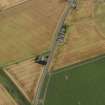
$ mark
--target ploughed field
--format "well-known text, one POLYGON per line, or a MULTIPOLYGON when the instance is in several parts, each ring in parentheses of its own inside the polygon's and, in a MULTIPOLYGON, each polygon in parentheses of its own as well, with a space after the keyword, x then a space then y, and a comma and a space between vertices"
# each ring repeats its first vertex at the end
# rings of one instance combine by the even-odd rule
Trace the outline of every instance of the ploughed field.
POLYGON ((46 95, 46 97, 44 105, 104 105, 105 103, 105 56, 101 56, 94 59, 86 61, 76 65, 70 66, 60 69, 62 71, 56 71, 52 74, 51 79, 49 83, 48 88, 46 95))

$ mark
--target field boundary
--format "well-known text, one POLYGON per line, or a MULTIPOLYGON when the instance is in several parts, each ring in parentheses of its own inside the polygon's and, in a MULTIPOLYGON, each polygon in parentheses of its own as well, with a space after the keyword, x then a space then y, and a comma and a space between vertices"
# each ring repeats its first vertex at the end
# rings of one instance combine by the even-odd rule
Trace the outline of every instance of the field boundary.
POLYGON ((50 65, 54 55, 55 54, 55 50, 58 46, 57 47, 57 43, 56 39, 59 31, 60 31, 61 27, 64 22, 65 18, 67 15, 70 9, 69 5, 68 4, 67 2, 65 5, 65 7, 61 15, 61 18, 59 19, 54 32, 52 33, 54 37, 52 39, 52 43, 50 48, 50 52, 47 64, 42 71, 41 75, 42 74, 40 77, 37 88, 36 89, 37 92, 33 99, 33 104, 38 105, 39 103, 39 99, 38 99, 41 93, 40 94, 42 86, 45 78, 47 74, 49 71, 50 65))
POLYGON ((23 94, 22 92, 21 94, 21 92, 16 85, 11 79, 4 71, 2 68, 0 71, 0 80, 1 84, 5 87, 8 92, 15 100, 18 104, 23 105, 31 105, 31 104, 26 98, 23 94))
POLYGON ((44 92, 43 101, 43 105, 45 105, 45 102, 48 89, 49 84, 52 76, 50 74, 48 80, 45 91, 44 92))
POLYGON ((45 105, 47 104, 50 105, 52 102, 53 104, 54 105, 60 105, 60 104, 64 105, 68 104, 67 105, 71 104, 72 105, 82 105, 80 104, 86 105, 84 104, 90 105, 88 104, 95 105, 104 104, 105 102, 104 98, 105 90, 104 86, 105 86, 104 82, 105 80, 105 55, 99 57, 94 59, 93 61, 93 58, 91 63, 89 62, 86 64, 82 66, 71 69, 70 67, 66 68, 65 68, 64 72, 58 73, 60 74, 52 75, 52 76, 48 89, 47 96, 45 101, 45 105), (96 103, 96 99, 97 101, 99 103, 96 103), (97 95, 97 91, 98 93, 98 98, 97 95), (66 70, 67 69, 69 70, 66 70), (62 100, 63 99, 65 100, 62 100))
MULTIPOLYGON (((87 59, 74 64, 69 65, 71 64, 66 65, 62 68, 56 69, 56 70, 51 72, 51 75, 56 75, 57 74, 65 71, 64 69, 67 68, 73 69, 77 67, 79 67, 83 65, 91 63, 102 59, 105 58, 105 53, 94 57, 92 57, 87 59)), ((67 71, 69 70, 66 70, 66 72, 67 71)))
POLYGON ((9 6, 3 7, 2 8, 0 11, 0 13, 5 12, 3 11, 8 11, 8 10, 16 7, 20 5, 22 5, 29 1, 32 1, 30 0, 23 0, 23 1, 15 3, 9 6))
POLYGON ((34 103, 34 98, 37 96, 35 94, 37 93, 38 85, 40 81, 41 76, 42 78, 43 71, 42 69, 39 77, 39 78, 37 82, 37 84, 34 90, 34 95, 32 99, 32 103, 34 103))
POLYGON ((28 96, 21 87, 22 86, 18 83, 20 82, 15 81, 15 80, 10 73, 6 70, 4 70, 5 73, 11 80, 16 86, 25 97, 30 103, 31 101, 28 96), (19 85, 20 85, 20 86, 19 87, 19 85))
POLYGON ((47 51, 49 50, 45 50, 44 52, 37 54, 33 55, 35 54, 28 56, 30 57, 26 57, 22 59, 12 61, 11 60, 9 64, 9 62, 4 64, 0 64, 0 68, 5 68, 14 64, 18 64, 25 61, 30 59, 34 59, 37 55, 43 55, 49 52, 47 51))
POLYGON ((18 105, 18 104, 9 93, 6 88, 2 85, 2 82, 0 87, 5 95, 7 95, 7 96, 14 105, 18 105), (1 88, 1 86, 2 86, 2 87, 1 88))

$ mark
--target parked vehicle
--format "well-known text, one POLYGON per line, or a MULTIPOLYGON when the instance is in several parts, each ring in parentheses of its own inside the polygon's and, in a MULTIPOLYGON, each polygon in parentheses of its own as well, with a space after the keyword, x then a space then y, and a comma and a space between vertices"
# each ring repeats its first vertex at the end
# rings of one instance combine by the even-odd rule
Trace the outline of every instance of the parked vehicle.
POLYGON ((60 43, 64 43, 64 41, 65 35, 67 31, 68 25, 64 24, 61 28, 60 32, 59 33, 56 41, 58 41, 60 43))
POLYGON ((77 5, 77 0, 68 0, 68 2, 69 2, 71 7, 74 9, 76 9, 77 5))
POLYGON ((42 65, 46 65, 47 64, 48 56, 46 56, 42 55, 44 56, 40 55, 35 58, 35 63, 41 64, 42 65))

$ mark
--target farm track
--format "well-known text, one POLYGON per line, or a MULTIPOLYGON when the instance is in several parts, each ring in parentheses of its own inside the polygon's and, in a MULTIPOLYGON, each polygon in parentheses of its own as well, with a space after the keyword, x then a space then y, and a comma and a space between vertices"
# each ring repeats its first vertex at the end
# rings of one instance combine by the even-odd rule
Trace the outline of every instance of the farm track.
POLYGON ((68 12, 72 11, 71 12, 71 14, 74 9, 70 8, 69 4, 68 4, 62 17, 62 18, 58 23, 58 25, 55 33, 55 37, 53 41, 52 45, 50 49, 50 52, 47 64, 44 68, 41 75, 37 89, 37 93, 34 97, 33 101, 33 105, 39 105, 40 104, 40 100, 44 101, 42 100, 44 99, 40 99, 40 96, 41 92, 44 82, 45 79, 47 74, 50 75, 49 73, 51 68, 50 66, 51 66, 53 60, 58 47, 59 47, 58 43, 60 43, 56 40, 58 36, 58 32, 59 33, 61 28, 64 23, 66 16, 67 18, 68 12))

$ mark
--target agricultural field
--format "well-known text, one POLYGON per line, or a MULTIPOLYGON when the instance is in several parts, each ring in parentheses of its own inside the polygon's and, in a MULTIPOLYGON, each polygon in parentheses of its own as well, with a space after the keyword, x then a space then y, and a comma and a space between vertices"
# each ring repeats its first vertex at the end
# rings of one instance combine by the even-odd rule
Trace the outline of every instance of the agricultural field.
POLYGON ((0 82, 5 88, 8 92, 19 105, 31 105, 31 104, 28 99, 27 100, 25 96, 22 92, 14 82, 13 80, 12 82, 12 80, 3 69, 0 69, 0 82))
POLYGON ((99 28, 102 32, 104 37, 105 37, 105 17, 104 19, 105 15, 105 1, 103 0, 98 0, 100 1, 97 0, 97 2, 94 10, 95 16, 95 22, 97 23, 99 28))
POLYGON ((30 0, 22 4, 6 10, 0 12, 0 64, 3 65, 11 62, 15 62, 17 60, 28 58, 31 56, 36 55, 44 51, 48 50, 50 43, 52 40, 53 39, 56 28, 58 22, 61 18, 65 10, 66 4, 68 4, 64 1, 58 0, 53 1, 55 0, 50 1, 48 0, 30 0))
POLYGON ((55 58, 54 65, 53 69, 55 70, 64 66, 70 65, 87 59, 100 55, 105 53, 105 17, 104 19, 105 13, 105 3, 102 2, 102 0, 100 2, 100 4, 98 0, 95 2, 93 1, 95 0, 78 0, 78 6, 76 10, 71 14, 68 15, 65 21, 65 23, 69 25, 69 27, 68 31, 66 35, 65 44, 58 49, 58 53, 55 58))
POLYGON ((5 69, 5 72, 11 79, 21 91, 27 99, 28 100, 31 102, 33 98, 34 94, 35 95, 37 87, 37 84, 40 77, 43 66, 40 65, 35 63, 36 62, 32 59, 31 59, 24 61, 20 63, 9 66, 5 69))
POLYGON ((33 104, 35 102, 41 105, 101 105, 105 105, 105 87, 104 83, 105 79, 105 26, 105 0, 77 0, 77 8, 73 10, 69 7, 70 11, 66 17, 67 10, 69 5, 67 4, 67 0, 5 0, 1 0, 0 3, 0 84, 0 93, 1 91, 0 100, 0 105, 4 105, 8 104, 13 105, 29 105, 33 104), (47 62, 46 66, 40 65, 42 64, 35 63, 35 57, 41 54, 47 55, 46 60, 43 55, 41 59, 43 62, 47 62), (61 42, 61 38, 65 42, 61 44, 58 40, 58 38, 61 42), (61 27, 67 26, 67 30, 61 27), (57 38, 56 40, 54 36, 58 34, 57 38), (62 20, 66 18, 65 21, 62 20), (48 74, 47 70, 50 72, 48 74))
POLYGON ((28 1, 26 0, 0 0, 0 11, 1 11, 8 8, 15 6, 24 2, 24 1, 28 1))
POLYGON ((9 94, 2 84, 0 84, 0 105, 18 105, 14 100, 9 94))
POLYGON ((104 105, 105 103, 105 55, 80 63, 76 65, 70 66, 60 69, 60 71, 56 71, 52 73, 50 81, 48 87, 48 89, 45 96, 46 96, 44 105, 104 105))

